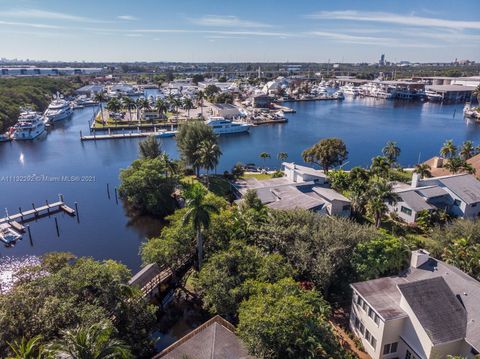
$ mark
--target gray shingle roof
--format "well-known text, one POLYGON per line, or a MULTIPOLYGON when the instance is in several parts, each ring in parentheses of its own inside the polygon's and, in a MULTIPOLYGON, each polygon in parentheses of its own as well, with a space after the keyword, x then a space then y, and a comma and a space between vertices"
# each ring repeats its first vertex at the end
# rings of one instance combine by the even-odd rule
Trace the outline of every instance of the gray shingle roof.
POLYGON ((347 202, 350 203, 350 200, 338 192, 330 188, 315 186, 314 188, 313 186, 313 191, 330 202, 335 200, 343 202, 347 202))
POLYGON ((400 197, 402 202, 405 202, 408 206, 410 208, 416 212, 418 212, 425 209, 432 209, 436 208, 426 202, 414 189, 406 191, 397 193, 399 197, 400 197))
POLYGON ((160 273, 160 269, 159 266, 155 263, 151 263, 146 266, 133 276, 129 281, 129 285, 136 286, 139 288, 142 288, 148 283, 156 276, 160 273))
POLYGON ((465 202, 469 204, 480 202, 480 182, 472 175, 465 174, 463 175, 447 177, 439 179, 440 182, 447 187, 465 202))
POLYGON ((247 354, 248 352, 244 344, 241 340, 233 331, 233 326, 220 317, 216 316, 205 323, 173 344, 154 358, 171 359, 254 359, 256 358, 247 354))
POLYGON ((458 340, 465 338, 467 325, 467 315, 465 309, 442 277, 437 277, 424 280, 401 284, 397 284, 399 289, 413 311, 415 315, 431 340, 433 344, 438 344, 458 340))
POLYGON ((436 186, 433 187, 421 188, 415 191, 418 193, 423 197, 428 199, 448 195, 448 194, 443 188, 436 186))

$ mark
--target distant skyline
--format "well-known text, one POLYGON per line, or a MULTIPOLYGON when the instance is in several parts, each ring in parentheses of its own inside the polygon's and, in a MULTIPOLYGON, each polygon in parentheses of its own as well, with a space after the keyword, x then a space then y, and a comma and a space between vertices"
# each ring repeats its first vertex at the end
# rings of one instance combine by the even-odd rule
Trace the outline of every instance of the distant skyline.
POLYGON ((76 1, 44 0, 0 0, 0 57, 52 61, 110 61, 114 62, 155 61, 205 62, 376 62, 385 53, 387 61, 438 62, 452 62, 455 58, 480 61, 480 1, 476 0, 413 0, 396 1, 374 0, 365 1, 347 0, 333 2, 305 0, 290 1, 280 0, 253 1, 187 0, 170 1, 140 0, 135 1, 91 0, 76 1))

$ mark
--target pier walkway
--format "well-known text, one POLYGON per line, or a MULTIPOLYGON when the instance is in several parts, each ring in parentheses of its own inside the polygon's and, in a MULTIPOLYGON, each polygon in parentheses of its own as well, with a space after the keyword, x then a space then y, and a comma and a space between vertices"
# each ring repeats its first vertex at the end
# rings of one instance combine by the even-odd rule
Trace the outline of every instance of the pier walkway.
POLYGON ((118 133, 98 135, 95 134, 91 135, 82 135, 82 132, 80 132, 80 141, 90 141, 111 139, 134 138, 139 138, 151 136, 160 137, 172 137, 176 135, 176 131, 159 131, 155 132, 136 132, 118 133))

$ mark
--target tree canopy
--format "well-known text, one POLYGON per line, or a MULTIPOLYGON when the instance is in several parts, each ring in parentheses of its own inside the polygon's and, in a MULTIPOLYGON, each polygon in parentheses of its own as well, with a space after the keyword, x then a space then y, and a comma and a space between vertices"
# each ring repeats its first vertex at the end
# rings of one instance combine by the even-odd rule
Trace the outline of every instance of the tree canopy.
POLYGON ((345 144, 341 139, 335 138, 326 138, 321 140, 313 146, 303 151, 302 156, 305 162, 308 162, 320 165, 326 173, 333 167, 341 165, 348 157, 348 152, 345 144))

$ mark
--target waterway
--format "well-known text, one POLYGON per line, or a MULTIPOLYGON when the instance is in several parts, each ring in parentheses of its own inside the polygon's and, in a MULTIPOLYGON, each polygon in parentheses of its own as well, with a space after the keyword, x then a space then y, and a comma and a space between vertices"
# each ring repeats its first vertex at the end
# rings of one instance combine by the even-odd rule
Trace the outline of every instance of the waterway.
MULTIPOLYGON (((159 222, 146 218, 130 218, 121 202, 115 200, 114 189, 119 185, 119 170, 128 166, 138 155, 138 139, 128 139, 80 142, 79 132, 88 133, 88 122, 92 119, 93 108, 75 110, 72 119, 57 125, 46 136, 31 142, 0 143, 0 217, 4 217, 4 208, 8 208, 10 213, 17 212, 19 205, 23 209, 30 209, 33 202, 37 205, 56 200, 59 193, 63 194, 66 202, 73 207, 74 202, 78 202, 79 221, 64 214, 57 214, 60 236, 56 231, 54 217, 44 218, 30 223, 32 242, 27 235, 12 248, 0 247, 0 256, 12 256, 39 255, 51 251, 69 251, 80 256, 91 256, 97 259, 111 258, 120 261, 135 271, 140 267, 139 246, 148 237, 158 234, 161 228, 159 222), (31 181, 22 181, 15 176, 31 176, 31 181), (110 188, 110 196, 106 193, 108 183, 110 188)), ((278 152, 287 152, 290 160, 301 163, 301 152, 322 138, 335 136, 344 139, 349 151, 347 168, 356 165, 368 165, 372 157, 378 154, 387 140, 396 140, 402 150, 400 161, 403 166, 413 166, 419 159, 423 161, 437 154, 445 139, 452 139, 458 144, 466 140, 471 140, 480 145, 480 125, 464 120, 462 114, 462 105, 444 105, 428 103, 404 103, 372 99, 347 99, 341 102, 333 101, 301 102, 285 104, 297 110, 296 114, 288 114, 289 123, 260 126, 251 129, 250 133, 221 137, 219 141, 223 154, 217 171, 230 170, 236 162, 255 163, 273 168, 279 167, 278 152), (268 152, 272 157, 264 162, 259 157, 260 152, 268 152)), ((163 148, 174 158, 178 157, 175 138, 162 139, 163 148)))

